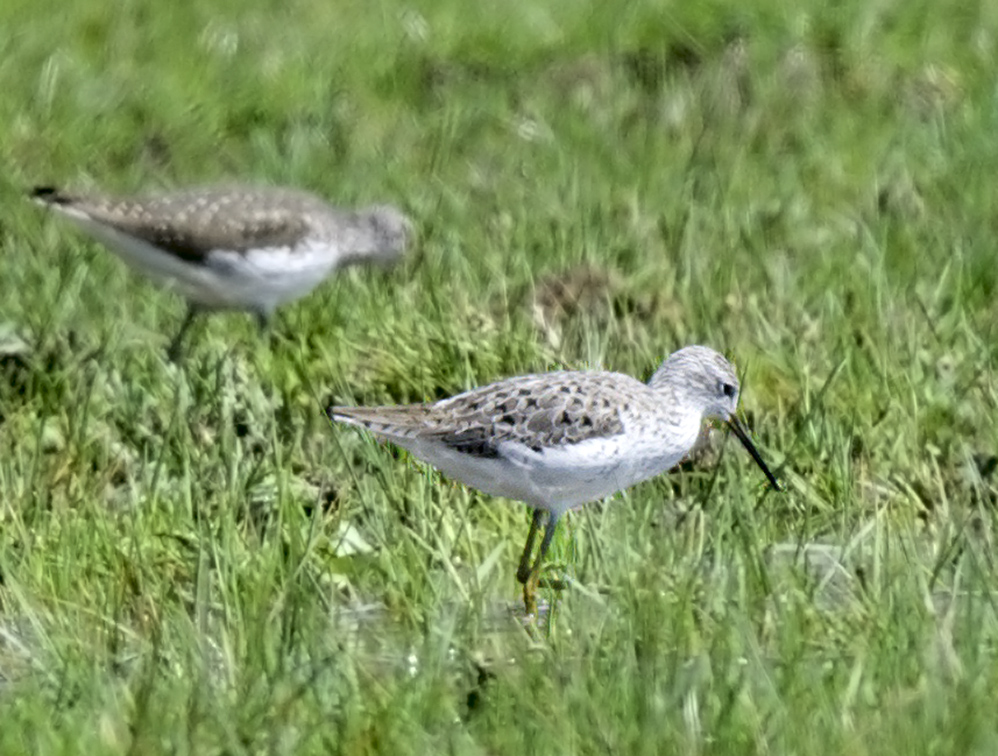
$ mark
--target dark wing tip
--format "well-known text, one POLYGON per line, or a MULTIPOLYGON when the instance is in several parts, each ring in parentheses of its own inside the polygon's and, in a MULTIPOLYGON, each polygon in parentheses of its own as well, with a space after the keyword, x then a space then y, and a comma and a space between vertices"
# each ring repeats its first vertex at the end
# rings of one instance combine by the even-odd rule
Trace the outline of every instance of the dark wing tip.
POLYGON ((474 457, 486 459, 494 459, 500 457, 497 443, 487 432, 480 428, 474 428, 458 433, 444 434, 437 436, 446 446, 458 452, 474 457))
POLYGON ((70 198, 61 193, 59 189, 53 186, 34 186, 28 195, 33 199, 48 203, 63 204, 70 202, 70 198))

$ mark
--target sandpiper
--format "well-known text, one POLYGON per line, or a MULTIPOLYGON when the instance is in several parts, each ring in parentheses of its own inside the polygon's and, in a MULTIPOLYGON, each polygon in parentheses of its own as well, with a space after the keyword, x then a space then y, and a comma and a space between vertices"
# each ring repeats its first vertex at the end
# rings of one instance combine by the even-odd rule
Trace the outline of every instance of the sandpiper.
POLYGON ((336 209, 313 194, 290 188, 242 185, 230 185, 137 196, 117 196, 66 192, 50 187, 36 187, 31 194, 37 202, 60 213, 102 242, 134 268, 158 282, 177 290, 187 300, 187 314, 168 350, 171 359, 178 359, 184 335, 199 312, 218 310, 241 310, 253 313, 263 329, 278 306, 306 295, 335 270, 354 263, 395 263, 412 237, 412 224, 404 214, 392 206, 378 205, 356 210, 336 209))
POLYGON ((621 373, 564 371, 514 377, 432 403, 374 407, 330 407, 330 419, 361 427, 403 448, 460 482, 489 494, 523 501, 535 510, 516 576, 523 585, 527 615, 535 614, 537 577, 559 520, 566 511, 603 498, 675 467, 694 447, 704 419, 725 420, 777 491, 781 488, 735 414, 740 388, 733 366, 720 354, 706 346, 689 346, 670 354, 646 384, 621 373), (545 516, 546 527, 536 560, 530 564, 535 538, 545 516))

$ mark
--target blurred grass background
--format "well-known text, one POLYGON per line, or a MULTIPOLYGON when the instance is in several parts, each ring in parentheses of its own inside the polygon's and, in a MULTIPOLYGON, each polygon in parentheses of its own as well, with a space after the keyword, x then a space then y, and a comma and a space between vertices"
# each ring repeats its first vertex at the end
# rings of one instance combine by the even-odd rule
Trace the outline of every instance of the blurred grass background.
POLYGON ((970 2, 662 2, 284 2, 6 2, 0 8, 0 627, 0 753, 109 753, 993 753, 998 745, 994 538, 996 492, 995 235, 997 5, 970 2), (736 446, 572 516, 555 543, 553 566, 576 577, 533 635, 520 629, 514 567, 530 517, 525 508, 472 493, 353 431, 328 427, 325 403, 431 400, 514 373, 597 365, 647 378, 670 350, 700 341, 727 352, 743 375, 743 411, 790 490, 776 497, 736 446), (180 300, 143 282, 103 249, 32 207, 24 193, 35 183, 128 192, 234 180, 295 184, 344 205, 393 201, 416 219, 420 236, 406 263, 392 272, 352 271, 280 313, 276 344, 260 342, 249 317, 220 315, 196 333, 183 370, 165 364, 162 350, 183 314, 180 300))

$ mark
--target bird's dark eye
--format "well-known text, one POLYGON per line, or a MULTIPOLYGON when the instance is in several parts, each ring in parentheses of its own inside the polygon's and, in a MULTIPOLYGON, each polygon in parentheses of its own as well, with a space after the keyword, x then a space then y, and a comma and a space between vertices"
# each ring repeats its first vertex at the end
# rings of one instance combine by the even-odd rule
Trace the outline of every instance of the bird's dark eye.
POLYGON ((724 395, 729 398, 734 398, 737 392, 736 388, 733 384, 727 383, 722 383, 721 390, 724 395))

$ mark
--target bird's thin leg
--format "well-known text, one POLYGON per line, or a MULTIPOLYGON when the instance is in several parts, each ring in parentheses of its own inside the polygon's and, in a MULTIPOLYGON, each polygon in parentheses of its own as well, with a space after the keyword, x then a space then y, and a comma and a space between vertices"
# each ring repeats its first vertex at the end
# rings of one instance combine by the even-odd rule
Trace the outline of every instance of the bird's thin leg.
POLYGON ((262 311, 257 311, 254 313, 258 328, 261 338, 265 336, 271 328, 271 318, 269 313, 262 311))
POLYGON ((530 576, 530 561, 537 532, 540 527, 542 519, 546 513, 543 509, 535 509, 525 545, 520 561, 516 575, 518 580, 521 584, 525 584, 530 576))
POLYGON ((170 344, 167 350, 167 356, 170 361, 176 363, 180 362, 182 343, 185 335, 193 323, 199 313, 198 309, 188 303, 184 319, 178 332, 170 344))
POLYGON ((527 580, 524 584, 523 593, 524 597, 526 615, 537 615, 536 594, 541 566, 549 548, 560 516, 553 511, 549 513, 547 524, 538 554, 527 580))
POLYGON ((274 326, 274 319, 271 312, 267 311, 257 311, 254 313, 257 324, 259 336, 271 349, 275 348, 284 338, 274 326))

